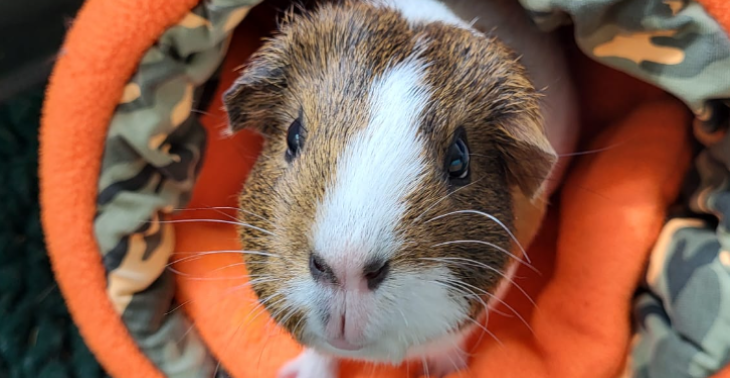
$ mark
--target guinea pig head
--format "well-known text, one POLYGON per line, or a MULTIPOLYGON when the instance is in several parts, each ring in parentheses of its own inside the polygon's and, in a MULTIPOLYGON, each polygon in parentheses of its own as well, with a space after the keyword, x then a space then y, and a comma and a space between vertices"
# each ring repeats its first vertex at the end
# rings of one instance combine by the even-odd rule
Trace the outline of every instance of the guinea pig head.
POLYGON ((439 22, 417 23, 390 9, 346 1, 299 15, 287 14, 278 33, 255 54, 224 100, 232 129, 253 128, 265 136, 265 146, 240 195, 241 239, 246 249, 258 252, 245 255, 253 289, 272 317, 302 343, 326 353, 375 361, 401 361, 408 350, 464 329, 482 313, 513 262, 524 259, 514 234, 514 191, 529 199, 537 198, 557 158, 544 133, 539 112, 539 98, 517 57, 497 40, 464 27, 439 22))

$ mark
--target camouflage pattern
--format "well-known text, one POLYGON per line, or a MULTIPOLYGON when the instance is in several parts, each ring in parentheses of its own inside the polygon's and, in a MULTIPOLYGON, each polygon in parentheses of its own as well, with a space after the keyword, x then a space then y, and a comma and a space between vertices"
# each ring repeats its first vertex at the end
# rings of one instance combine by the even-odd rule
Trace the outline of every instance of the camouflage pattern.
POLYGON ((663 88, 685 102, 698 115, 708 116, 708 101, 730 98, 730 76, 727 72, 730 62, 730 40, 720 25, 706 13, 698 2, 686 0, 587 0, 583 1, 563 0, 519 0, 542 30, 549 31, 561 25, 572 23, 577 44, 586 55, 601 63, 663 88))
POLYGON ((707 14, 699 3, 687 0, 586 0, 520 0, 538 27, 547 31, 572 23, 577 46, 592 59, 660 87, 682 100, 696 115, 694 130, 699 146, 694 169, 689 173, 685 192, 652 251, 644 285, 637 294, 634 305, 635 333, 624 378, 702 378, 711 376, 730 363, 730 170, 730 136, 727 132, 730 120, 730 38, 717 22, 707 14))
MULTIPOLYGON (((697 169, 687 180, 696 185, 683 202, 687 211, 668 223, 653 254, 645 286, 636 299, 637 332, 626 377, 706 377, 729 362, 730 322, 730 227, 730 174, 730 137, 726 136, 730 93, 730 40, 716 22, 696 2, 680 0, 519 0, 538 26, 547 31, 567 23, 574 24, 577 44, 591 58, 658 86, 682 99, 697 115, 695 133, 704 146, 697 160, 697 169)), ((203 0, 185 18, 167 30, 147 52, 129 81, 109 126, 100 178, 95 233, 107 273, 109 298, 143 353, 168 377, 224 377, 195 328, 174 303, 174 277, 165 267, 174 249, 174 228, 164 221, 174 209, 186 206, 205 152, 206 134, 193 109, 204 110, 233 30, 259 0, 203 0)))
POLYGON ((94 228, 107 276, 107 291, 113 305, 141 350, 165 376, 180 378, 204 378, 225 376, 194 327, 174 302, 175 285, 173 273, 165 269, 174 248, 174 228, 164 221, 174 209, 184 207, 189 199, 205 152, 206 134, 193 108, 204 109, 215 88, 213 79, 225 56, 232 32, 257 0, 209 0, 200 3, 175 25, 168 29, 146 53, 132 78, 128 81, 109 127, 98 186, 97 211, 94 228))

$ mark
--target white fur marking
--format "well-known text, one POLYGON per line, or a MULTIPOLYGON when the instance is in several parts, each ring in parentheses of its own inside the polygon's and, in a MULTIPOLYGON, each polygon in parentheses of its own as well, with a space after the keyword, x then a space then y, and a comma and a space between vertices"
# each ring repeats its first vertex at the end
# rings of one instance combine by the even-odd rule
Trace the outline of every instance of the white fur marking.
POLYGON ((412 24, 440 22, 469 30, 473 30, 469 23, 455 15, 446 5, 439 1, 435 0, 373 0, 373 4, 380 6, 384 6, 393 9, 398 10, 404 18, 412 24))
POLYGON ((332 357, 321 355, 312 349, 306 348, 299 356, 285 365, 278 373, 277 378, 336 378, 338 375, 338 362, 332 357))
MULTIPOLYGON (((311 235, 313 247, 336 272, 346 276, 360 274, 362 267, 374 257, 390 258, 404 243, 395 230, 407 210, 407 197, 417 189, 427 166, 425 145, 420 134, 420 119, 431 97, 423 80, 425 66, 415 59, 409 59, 387 71, 373 83, 369 94, 370 117, 368 125, 352 137, 344 149, 336 167, 334 180, 318 207, 311 235)), ((447 283, 455 279, 445 267, 439 267, 416 272, 394 272, 376 292, 364 292, 319 284, 310 278, 290 281, 287 297, 295 306, 312 310, 324 308, 335 314, 347 314, 347 324, 357 325, 349 335, 346 327, 344 334, 348 341, 363 344, 363 349, 356 351, 335 350, 325 340, 332 336, 318 316, 307 316, 305 337, 311 346, 334 355, 373 361, 399 363, 408 355, 410 347, 421 345, 436 354, 440 351, 451 351, 455 344, 424 346, 432 340, 452 340, 452 336, 442 337, 456 325, 467 318, 468 302, 463 298, 451 298, 447 283)))
POLYGON ((370 93, 371 118, 367 127, 352 138, 346 147, 338 165, 334 184, 326 193, 322 203, 318 207, 313 233, 314 248, 330 264, 338 266, 364 265, 370 257, 388 258, 399 248, 400 242, 394 230, 406 209, 405 198, 415 189, 426 165, 423 156, 425 146, 419 135, 419 119, 430 98, 422 82, 423 66, 414 60, 409 60, 389 70, 373 84, 370 93))

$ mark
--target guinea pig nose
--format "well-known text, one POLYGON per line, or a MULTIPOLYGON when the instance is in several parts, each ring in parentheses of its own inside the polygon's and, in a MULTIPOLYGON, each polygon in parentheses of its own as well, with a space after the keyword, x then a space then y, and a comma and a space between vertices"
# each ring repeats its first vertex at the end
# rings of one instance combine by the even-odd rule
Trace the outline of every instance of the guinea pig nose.
POLYGON ((326 265, 322 258, 313 253, 310 254, 309 265, 310 273, 315 280, 325 280, 330 282, 334 282, 335 277, 330 267, 326 265))
POLYGON ((367 264, 364 269, 363 273, 367 283, 368 289, 372 290, 376 290, 382 283, 386 279, 390 269, 390 263, 386 260, 378 260, 367 264))

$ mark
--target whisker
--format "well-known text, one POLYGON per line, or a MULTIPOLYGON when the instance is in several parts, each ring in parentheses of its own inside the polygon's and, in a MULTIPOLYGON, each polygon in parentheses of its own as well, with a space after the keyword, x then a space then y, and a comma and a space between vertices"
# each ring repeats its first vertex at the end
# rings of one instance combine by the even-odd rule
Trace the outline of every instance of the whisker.
MULTIPOLYGON (((297 307, 292 304, 287 304, 270 315, 269 319, 266 324, 266 331, 268 335, 271 335, 272 330, 272 326, 277 327, 281 324, 285 324, 289 319, 297 313, 297 307), (277 317, 282 314, 284 314, 281 318, 281 320, 277 320, 277 317)), ((262 348, 262 356, 264 348, 262 348)))
POLYGON ((239 210, 239 208, 238 207, 226 206, 208 206, 210 207, 206 207, 188 208, 190 207, 182 208, 176 208, 172 210, 176 211, 190 211, 211 210, 239 210))
MULTIPOLYGON (((176 211, 191 211, 214 210, 232 210, 238 212, 242 212, 246 214, 250 215, 267 222, 272 223, 272 221, 256 213, 238 207, 224 206, 218 206, 214 207, 190 208, 183 208, 173 209, 176 211)), ((235 220, 239 220, 238 219, 229 215, 225 213, 221 212, 221 214, 227 215, 235 220)))
MULTIPOLYGON (((442 284, 461 293, 470 293, 465 296, 472 296, 476 297, 488 313, 494 312, 496 313, 500 313, 499 311, 495 311, 495 309, 490 307, 487 303, 482 300, 480 295, 469 289, 470 286, 475 289, 492 298, 499 299, 492 294, 468 284, 462 282, 457 280, 449 279, 445 279, 442 284)), ((500 302, 502 303, 512 311, 519 317, 519 314, 512 308, 508 305, 501 301, 500 302)), ((527 328, 531 330, 530 326, 526 324, 527 328)))
MULTIPOLYGON (((411 376, 410 373, 410 365, 412 365, 407 363, 406 366, 406 377, 410 377, 411 376)), ((400 336, 399 339, 401 339, 400 336)))
MULTIPOLYGON (((217 208, 219 207, 209 207, 207 208, 181 208, 173 209, 173 211, 181 212, 188 211, 196 211, 211 210, 228 218, 234 221, 238 221, 239 220, 235 217, 222 211, 223 207, 217 208)), ((229 209, 229 207, 225 207, 226 208, 225 209, 229 209)))
POLYGON ((302 321, 304 321, 306 317, 304 316, 302 316, 299 320, 294 326, 292 329, 292 332, 299 332, 299 326, 301 325, 302 321))
POLYGON ((445 279, 454 284, 460 285, 464 285, 472 288, 497 301, 503 305, 515 314, 528 329, 531 333, 535 333, 534 332, 528 322, 524 318, 521 314, 503 300, 493 294, 481 289, 467 283, 456 280, 445 279))
POLYGON ((453 191, 442 197, 427 208, 416 218, 414 219, 413 223, 417 222, 420 219, 430 210, 446 199, 452 195, 477 183, 483 179, 483 177, 481 178, 461 187, 453 191))
MULTIPOLYGON (((268 311, 265 306, 267 303, 271 306, 273 306, 286 300, 286 291, 282 292, 278 292, 266 298, 260 300, 258 305, 253 309, 249 312, 249 316, 253 314, 255 310, 257 311, 256 315, 249 319, 245 324, 249 324, 251 323, 260 316, 268 311), (273 299, 283 294, 283 297, 270 303, 268 303, 272 298, 273 299)), ((265 350, 270 344, 271 337, 266 337, 265 344, 261 348, 260 354, 257 363, 257 370, 260 366, 261 359, 265 350)), ((269 334, 270 334, 270 325, 274 319, 275 314, 270 314, 269 319, 266 323, 264 327, 266 327, 269 334)), ((290 305, 286 305, 283 309, 294 308, 290 305)))
MULTIPOLYGON (((580 151, 569 153, 560 153, 556 155, 559 157, 567 157, 580 156, 585 155, 594 154, 607 151, 621 146, 627 143, 629 141, 624 141, 617 143, 613 144, 606 147, 596 149, 580 151)), ((486 157, 490 157, 482 154, 475 154, 473 153, 469 156, 486 157)))
MULTIPOLYGON (((255 315, 247 321, 240 324, 239 327, 243 326, 247 326, 256 319, 263 314, 267 312, 265 305, 272 299, 276 298, 276 297, 285 294, 281 292, 278 292, 258 301, 257 305, 248 312, 248 316, 255 315)), ((286 300, 286 296, 279 299, 270 303, 270 305, 274 305, 283 301, 286 300)))
POLYGON ((176 252, 172 255, 183 254, 191 254, 192 256, 185 257, 171 262, 166 265, 166 267, 174 265, 174 264, 193 260, 197 260, 207 255, 228 254, 255 255, 277 258, 281 257, 278 255, 260 251, 238 250, 220 250, 218 251, 192 252, 176 252))
MULTIPOLYGON (((468 289, 455 287, 447 282, 433 281, 429 281, 431 282, 445 287, 448 289, 454 290, 463 295, 466 294, 465 296, 475 296, 482 305, 487 313, 495 310, 489 309, 489 307, 479 295, 475 293, 468 289)), ((489 331, 485 325, 480 324, 477 320, 467 317, 467 319, 481 329, 485 333, 489 335, 502 346, 503 344, 500 339, 490 331, 489 331)))
POLYGON ((183 341, 187 336, 195 327, 195 321, 191 321, 193 322, 190 322, 190 326, 188 328, 177 340, 178 343, 182 343, 183 341))
POLYGON ((452 241, 440 243, 433 245, 432 248, 437 247, 456 244, 470 244, 468 243, 486 245, 506 254, 527 267, 542 277, 542 274, 534 266, 518 257, 513 254, 507 250, 493 243, 477 240, 455 240, 457 241, 452 241))
MULTIPOLYGON (((459 368, 457 364, 451 356, 452 355, 446 354, 447 357, 451 363, 454 369, 454 372, 458 372, 459 370, 459 368)), ((461 350, 456 343, 452 339, 452 343, 457 350, 461 351, 461 350)), ((459 374, 460 375, 461 375, 460 371, 459 374)))
MULTIPOLYGON (((236 329, 231 336, 228 341, 226 349, 230 348, 231 345, 234 339, 240 330, 241 330, 245 323, 242 322, 236 329)), ((217 376, 221 365, 221 361, 219 359, 219 361, 213 375, 213 378, 217 376)), ((262 305, 260 303, 259 305, 255 307, 252 311, 253 311, 260 306, 262 305)))
POLYGON ((426 223, 439 219, 452 215, 461 214, 474 214, 483 216, 493 221, 502 227, 512 239, 520 249, 528 263, 532 264, 529 256, 523 246, 521 245, 516 237, 509 229, 506 225, 493 215, 476 210, 458 210, 442 215, 433 218, 425 222, 426 223))
POLYGON ((273 225, 274 224, 271 220, 266 218, 262 216, 247 210, 240 208, 236 208, 239 212, 243 212, 244 213, 255 217, 269 223, 273 225))
MULTIPOLYGON (((229 294, 233 291, 242 289, 254 283, 259 283, 268 282, 270 281, 261 281, 253 280, 241 285, 234 286, 233 288, 230 288, 224 292, 217 295, 217 298, 221 298, 229 294)), ((179 304, 165 313, 164 315, 168 315, 193 302, 194 298, 186 301, 179 304)), ((276 279, 269 282, 278 281, 280 279, 276 279)), ((263 278, 264 276, 260 276, 263 278)))
POLYGON ((297 308, 295 306, 289 305, 291 306, 285 307, 288 311, 289 310, 287 314, 283 316, 281 322, 279 322, 283 324, 285 323, 294 316, 297 312, 297 308))
POLYGON ((197 222, 202 223, 215 223, 228 224, 232 225, 245 227, 256 230, 261 232, 272 236, 276 236, 275 234, 267 230, 245 223, 235 221, 231 221, 214 219, 180 219, 176 220, 158 221, 162 224, 189 223, 193 223, 197 222))
POLYGON ((374 377, 375 375, 375 371, 377 366, 376 363, 372 362, 368 362, 368 365, 370 365, 370 372, 368 376, 370 378, 374 377))
POLYGON ((191 113, 195 113, 205 115, 210 116, 212 113, 202 110, 198 109, 191 109, 190 111, 191 113))
POLYGON ((535 308, 538 308, 536 302, 529 296, 525 290, 512 279, 499 270, 487 264, 482 263, 477 261, 465 258, 455 257, 445 257, 441 258, 422 258, 420 259, 425 260, 443 262, 449 263, 455 261, 462 261, 469 264, 473 266, 482 267, 496 273, 509 282, 519 290, 528 300, 535 308))
POLYGON ((627 143, 629 141, 625 141, 623 142, 615 143, 615 144, 605 147, 597 149, 582 151, 572 153, 558 154, 559 157, 564 157, 579 156, 598 153, 607 151, 618 147, 627 143))
POLYGON ((194 300, 192 299, 190 300, 188 300, 179 304, 163 314, 166 316, 174 312, 188 304, 193 302, 194 300))
POLYGON ((166 269, 175 274, 179 276, 192 281, 217 281, 232 280, 236 280, 245 279, 253 277, 259 277, 262 275, 244 275, 225 277, 197 277, 193 275, 177 270, 171 267, 167 267, 166 269))
MULTIPOLYGON (((239 262, 241 263, 236 263, 223 266, 210 271, 208 274, 212 274, 226 269, 238 266, 243 266, 247 265, 246 262, 239 262)), ((249 277, 256 277, 253 275, 249 275, 249 277)))
MULTIPOLYGON (((265 326, 266 331, 265 344, 261 347, 258 359, 257 360, 257 368, 260 368, 261 360, 265 351, 270 345, 270 341, 272 338, 272 324, 275 328, 277 325, 277 321, 276 323, 275 317, 282 313, 285 310, 289 310, 293 306, 287 306, 273 314, 270 314, 269 318, 265 326)), ((291 310, 290 313, 295 311, 291 310)), ((289 313, 286 314, 289 315, 289 313)))
MULTIPOLYGON (((482 330, 482 334, 480 335, 479 342, 481 341, 483 334, 487 334, 488 335, 497 342, 500 346, 504 346, 503 342, 492 332, 484 325, 480 323, 477 320, 470 318, 467 319, 477 327, 482 330)), ((495 310, 491 310, 489 311, 493 311, 495 310)))
MULTIPOLYGON (((251 314, 254 310, 259 309, 257 314, 251 319, 249 319, 249 322, 252 322, 260 316, 268 311, 265 305, 269 300, 274 298, 279 295, 281 295, 284 293, 277 293, 268 297, 264 300, 259 303, 250 313, 251 314)), ((282 302, 286 300, 286 296, 279 299, 268 304, 272 306, 282 302)))
MULTIPOLYGON (((288 305, 282 307, 282 308, 278 309, 274 312, 270 314, 270 318, 269 322, 273 321, 277 322, 276 320, 277 316, 278 316, 286 312, 291 313, 295 310, 295 306, 294 306, 290 304, 286 304, 288 305)), ((285 316, 283 316, 282 319, 282 323, 284 322, 285 316)))
POLYGON ((403 321, 404 319, 404 323, 406 327, 406 328, 410 328, 409 325, 408 321, 405 315, 401 309, 399 308, 401 307, 396 307, 396 308, 399 312, 401 314, 403 321))

